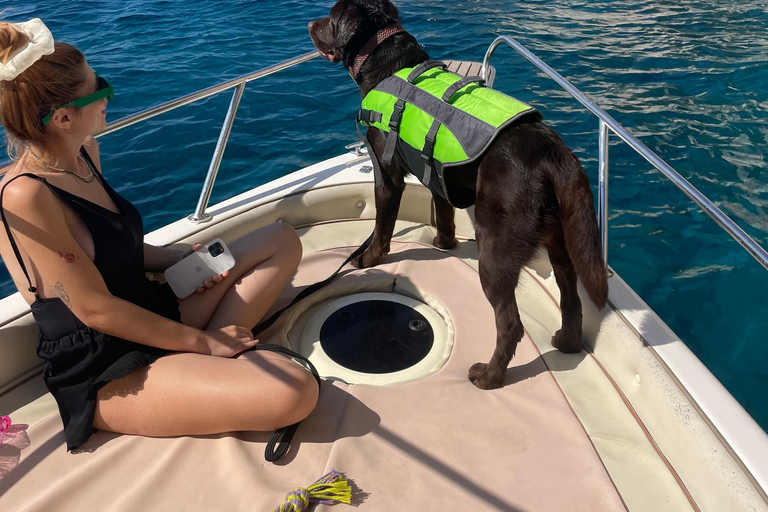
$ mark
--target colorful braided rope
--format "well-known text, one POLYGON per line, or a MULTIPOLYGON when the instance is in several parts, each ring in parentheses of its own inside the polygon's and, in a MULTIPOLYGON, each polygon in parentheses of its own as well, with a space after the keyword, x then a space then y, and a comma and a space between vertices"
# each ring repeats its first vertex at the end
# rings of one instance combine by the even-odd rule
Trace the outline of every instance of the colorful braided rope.
POLYGON ((298 488, 290 492, 286 496, 285 503, 275 508, 272 512, 302 512, 306 510, 310 504, 331 504, 338 502, 349 504, 351 503, 351 488, 342 474, 333 469, 313 484, 306 488, 298 488))

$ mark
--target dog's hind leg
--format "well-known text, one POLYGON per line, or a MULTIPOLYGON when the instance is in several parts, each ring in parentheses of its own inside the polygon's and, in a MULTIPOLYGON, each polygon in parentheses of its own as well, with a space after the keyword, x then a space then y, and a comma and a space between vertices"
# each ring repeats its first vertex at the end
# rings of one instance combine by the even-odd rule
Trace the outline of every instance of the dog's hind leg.
POLYGON ((435 219, 437 231, 437 235, 433 241, 433 245, 441 249, 452 249, 456 247, 457 243, 455 236, 455 210, 447 200, 440 196, 433 193, 433 197, 435 209, 435 219))
POLYGON ((518 342, 522 339, 524 332, 516 301, 515 292, 522 266, 532 257, 537 245, 516 238, 515 233, 506 232, 502 235, 498 234, 491 236, 478 235, 479 275, 484 292, 494 311, 497 334, 495 351, 488 363, 476 363, 470 369, 468 375, 470 381, 480 389, 495 389, 504 386, 507 367, 515 353, 518 342))
POLYGON ((566 248, 564 235, 559 225, 556 233, 543 243, 548 252, 555 278, 561 293, 560 304, 562 318, 561 327, 552 338, 552 345, 563 353, 578 353, 582 347, 581 337, 582 333, 582 307, 577 288, 577 274, 566 248))

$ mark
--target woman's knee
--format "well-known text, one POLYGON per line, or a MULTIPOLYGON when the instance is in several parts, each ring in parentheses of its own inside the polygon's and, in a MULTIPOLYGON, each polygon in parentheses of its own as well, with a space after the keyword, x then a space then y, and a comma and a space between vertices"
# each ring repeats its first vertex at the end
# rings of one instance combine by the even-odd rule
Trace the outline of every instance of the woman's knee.
POLYGON ((278 250, 282 253, 282 257, 285 264, 289 264, 295 268, 297 268, 301 260, 303 253, 303 248, 297 233, 292 226, 284 223, 275 223, 275 234, 278 250))
POLYGON ((285 360, 285 364, 281 364, 283 372, 282 380, 285 385, 281 386, 280 395, 275 397, 274 417, 275 429, 292 424, 304 419, 315 409, 319 396, 319 387, 315 378, 311 373, 292 361, 285 360))

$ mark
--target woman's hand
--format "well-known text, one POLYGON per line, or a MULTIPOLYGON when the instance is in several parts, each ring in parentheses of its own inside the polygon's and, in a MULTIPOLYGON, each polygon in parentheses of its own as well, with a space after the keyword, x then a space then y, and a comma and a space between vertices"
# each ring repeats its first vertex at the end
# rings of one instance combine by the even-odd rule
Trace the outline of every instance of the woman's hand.
MULTIPOLYGON (((204 280, 201 286, 197 287, 196 290, 197 293, 201 293, 208 289, 213 287, 217 283, 221 282, 229 273, 229 271, 225 271, 221 274, 212 276, 210 280, 204 280)), ((180 260, 196 251, 203 249, 203 245, 198 243, 193 245, 192 249, 185 251, 182 255, 180 260)))
POLYGON ((240 353, 252 347, 258 343, 258 340, 253 339, 252 334, 250 329, 239 326, 232 325, 217 330, 201 331, 201 337, 198 344, 199 347, 197 352, 220 357, 231 357, 240 353))

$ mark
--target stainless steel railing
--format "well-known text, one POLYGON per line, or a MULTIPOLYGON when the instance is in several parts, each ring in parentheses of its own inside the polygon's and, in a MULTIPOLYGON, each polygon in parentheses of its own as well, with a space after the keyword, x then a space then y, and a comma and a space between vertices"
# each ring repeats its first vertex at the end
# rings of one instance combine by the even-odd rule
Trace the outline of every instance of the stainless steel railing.
POLYGON ((319 56, 319 52, 313 51, 234 79, 196 92, 170 101, 121 119, 109 124, 106 129, 94 136, 99 137, 105 135, 164 113, 232 88, 235 88, 214 152, 195 211, 188 219, 194 222, 202 222, 210 217, 205 211, 208 204, 216 177, 231 130, 240 101, 247 83, 282 70, 289 68, 319 56))
MULTIPOLYGON (((506 43, 554 80, 584 106, 599 118, 599 172, 598 195, 598 220, 601 236, 603 258, 607 265, 608 219, 608 139, 611 131, 617 135, 633 149, 666 176, 745 249, 764 267, 768 270, 768 252, 757 243, 705 196, 657 155, 631 134, 604 111, 597 106, 564 78, 515 40, 507 36, 498 36, 489 47, 483 60, 482 77, 485 78, 492 54, 501 43, 506 43)), ((489 77, 488 85, 493 86, 493 77, 489 77)))

